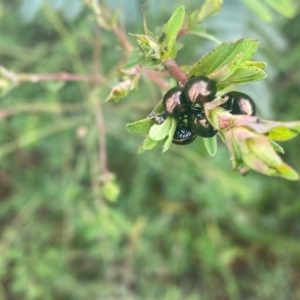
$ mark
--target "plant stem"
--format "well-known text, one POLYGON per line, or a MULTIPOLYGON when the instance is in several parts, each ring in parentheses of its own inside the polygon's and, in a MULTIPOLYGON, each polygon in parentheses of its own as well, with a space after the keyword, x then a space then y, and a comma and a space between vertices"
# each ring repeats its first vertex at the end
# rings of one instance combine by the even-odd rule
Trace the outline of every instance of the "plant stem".
POLYGON ((181 87, 185 86, 185 85, 187 81, 187 77, 185 73, 183 71, 177 64, 174 60, 170 59, 166 59, 163 63, 167 71, 169 72, 170 76, 174 78, 178 83, 181 87))

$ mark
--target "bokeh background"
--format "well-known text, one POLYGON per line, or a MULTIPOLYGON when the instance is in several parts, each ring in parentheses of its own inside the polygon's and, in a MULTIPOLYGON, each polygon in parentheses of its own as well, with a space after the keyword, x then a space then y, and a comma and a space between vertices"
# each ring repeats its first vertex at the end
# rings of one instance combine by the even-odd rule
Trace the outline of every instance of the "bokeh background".
MULTIPOLYGON (((8 90, 5 80, 1 79, 2 93, 0 103, 0 299, 38 299, 169 300, 300 299, 300 182, 291 182, 276 178, 270 178, 250 172, 245 178, 232 170, 227 149, 220 141, 217 156, 209 157, 200 138, 188 146, 174 146, 162 156, 160 148, 138 156, 136 152, 144 137, 130 134, 126 129, 125 124, 145 117, 160 100, 165 92, 143 73, 140 79, 139 88, 118 103, 112 102, 104 103, 109 82, 114 81, 124 61, 124 50, 113 32, 97 27, 94 13, 80 0, 8 0, 0 2, 0 65, 17 74, 55 74, 63 72, 92 76, 98 71, 106 84, 61 81, 17 82, 8 90), (114 182, 102 193, 104 161, 115 178, 114 182), (105 140, 99 130, 105 129, 105 140)), ((262 82, 245 85, 238 88, 250 95, 257 104, 259 117, 287 121, 300 119, 300 24, 299 3, 290 19, 267 6, 267 1, 225 0, 221 12, 203 22, 208 32, 221 41, 232 41, 247 37, 258 38, 261 42, 255 59, 266 61, 268 78, 262 82), (258 1, 266 10, 254 9, 258 1)), ((102 6, 119 12, 116 17, 129 42, 136 48, 135 39, 126 33, 143 33, 141 5, 146 3, 146 14, 149 28, 153 31, 166 22, 175 8, 184 3, 188 12, 200 7, 202 1, 109 0, 100 2, 102 6)), ((176 58, 179 64, 191 64, 217 45, 214 41, 195 36, 184 36, 179 40, 184 46, 176 58)), ((285 150, 284 159, 300 173, 300 137, 282 144, 285 150)))

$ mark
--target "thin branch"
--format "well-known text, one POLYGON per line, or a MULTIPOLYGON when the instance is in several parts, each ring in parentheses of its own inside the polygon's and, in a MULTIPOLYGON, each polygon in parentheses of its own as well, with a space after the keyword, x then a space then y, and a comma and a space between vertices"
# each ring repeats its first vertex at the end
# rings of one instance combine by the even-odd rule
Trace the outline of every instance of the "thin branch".
MULTIPOLYGON (((101 173, 103 181, 104 181, 108 180, 109 176, 109 171, 107 159, 106 134, 105 136, 105 134, 106 130, 103 117, 102 109, 100 101, 96 101, 95 104, 95 115, 96 123, 98 131, 99 153, 99 157, 101 168, 101 173)), ((101 57, 100 58, 101 53, 100 36, 100 30, 97 26, 96 33, 96 35, 94 45, 94 75, 95 77, 99 76, 100 71, 99 69, 101 57)))
POLYGON ((163 79, 164 75, 160 73, 147 69, 143 69, 141 68, 148 78, 149 78, 160 88, 164 90, 168 88, 169 86, 163 79))
POLYGON ((128 40, 124 31, 118 27, 117 26, 113 26, 112 29, 113 32, 119 41, 119 42, 126 53, 130 53, 131 52, 133 48, 131 44, 128 40))

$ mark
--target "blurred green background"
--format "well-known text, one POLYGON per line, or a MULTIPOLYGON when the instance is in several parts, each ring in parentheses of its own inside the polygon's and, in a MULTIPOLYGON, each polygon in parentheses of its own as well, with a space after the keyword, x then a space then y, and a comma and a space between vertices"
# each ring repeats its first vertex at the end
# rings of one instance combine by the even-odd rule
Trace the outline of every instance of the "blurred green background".
MULTIPOLYGON (((105 84, 53 81, 19 83, 1 96, 0 109, 1 126, 0 137, 0 299, 44 299, 163 300, 300 299, 300 183, 264 176, 250 172, 245 178, 232 170, 227 150, 221 142, 217 155, 213 158, 208 156, 200 139, 185 147, 173 145, 163 156, 160 149, 141 155, 135 154, 144 136, 129 134, 125 127, 127 123, 144 118, 160 100, 164 92, 143 73, 137 90, 133 91, 127 98, 117 103, 103 103, 107 94, 107 84, 115 79, 124 61, 124 52, 115 35, 110 31, 97 28, 94 13, 79 0, 9 0, 0 2, 0 65, 18 74, 23 73, 51 74, 63 72, 93 76, 97 70, 103 75, 105 84), (115 180, 104 196, 102 188, 103 161, 107 161, 109 171, 115 175, 115 180), (107 157, 103 159, 103 141, 98 129, 105 129, 107 157), (117 187, 121 190, 117 201, 111 201, 118 192, 117 187)), ((269 78, 261 82, 241 86, 240 90, 249 93, 258 105, 258 115, 265 118, 288 121, 300 119, 300 20, 299 7, 289 19, 266 5, 264 10, 254 13, 250 1, 226 0, 220 13, 204 21, 207 31, 222 41, 234 41, 240 38, 250 37, 260 39, 260 47, 255 59, 267 61, 269 78)), ((152 31, 166 22, 175 8, 183 4, 189 12, 201 5, 202 1, 108 0, 99 2, 114 11, 119 8, 118 20, 125 33, 143 33, 141 5, 146 2, 146 13, 149 27, 152 31)), ((217 45, 212 41, 195 36, 184 36, 179 41, 185 46, 177 55, 178 64, 192 64, 202 55, 217 45)), ((300 173, 300 138, 282 144, 286 152, 283 158, 300 173)), ((134 37, 125 35, 135 48, 134 37)))

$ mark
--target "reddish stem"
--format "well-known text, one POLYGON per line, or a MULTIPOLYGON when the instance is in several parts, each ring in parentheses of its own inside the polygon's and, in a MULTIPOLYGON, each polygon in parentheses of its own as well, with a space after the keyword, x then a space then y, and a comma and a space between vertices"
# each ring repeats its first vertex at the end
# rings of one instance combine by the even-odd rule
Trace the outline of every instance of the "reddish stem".
POLYGON ((172 77, 177 81, 179 85, 183 87, 186 83, 187 81, 187 77, 185 73, 177 64, 174 60, 170 59, 166 59, 163 63, 166 69, 169 73, 171 77, 172 77))

